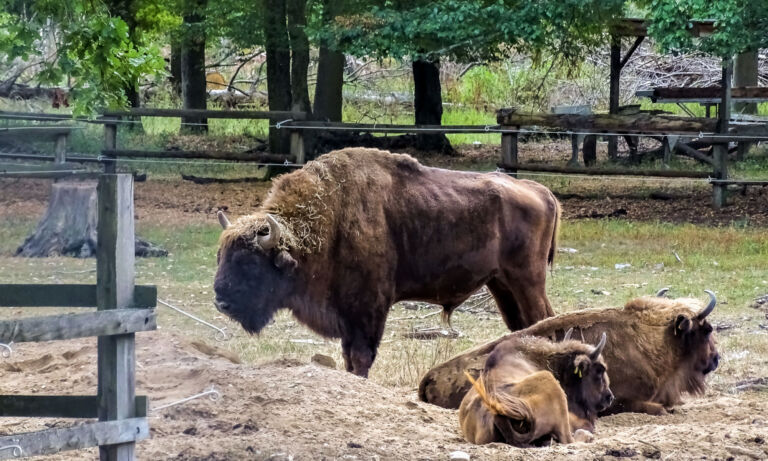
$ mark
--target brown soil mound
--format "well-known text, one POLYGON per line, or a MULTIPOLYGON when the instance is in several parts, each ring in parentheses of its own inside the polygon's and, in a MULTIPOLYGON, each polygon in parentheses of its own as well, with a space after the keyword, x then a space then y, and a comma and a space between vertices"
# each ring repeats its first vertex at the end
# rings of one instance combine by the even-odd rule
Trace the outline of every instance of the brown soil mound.
MULTIPOLYGON (((415 459, 448 459, 451 452, 461 450, 480 460, 521 459, 557 460, 612 459, 634 455, 634 459, 760 459, 768 456, 765 444, 768 404, 759 394, 711 395, 688 402, 673 414, 661 417, 627 414, 599 419, 596 441, 532 449, 519 449, 499 444, 473 446, 461 440, 457 413, 419 402, 414 391, 387 388, 349 374, 313 364, 284 361, 255 366, 239 365, 217 353, 215 345, 196 347, 166 333, 154 332, 137 335, 137 366, 138 394, 149 394, 152 408, 205 391, 213 385, 222 395, 216 402, 205 397, 150 413, 151 439, 138 443, 138 459, 218 460, 415 459)), ((18 344, 13 357, 5 360, 2 393, 64 393, 91 394, 95 392, 95 348, 93 339, 60 343, 18 344)), ((4 419, 2 432, 8 434, 72 424, 70 420, 4 419)), ((96 457, 96 449, 63 453, 46 459, 71 460, 96 457)))

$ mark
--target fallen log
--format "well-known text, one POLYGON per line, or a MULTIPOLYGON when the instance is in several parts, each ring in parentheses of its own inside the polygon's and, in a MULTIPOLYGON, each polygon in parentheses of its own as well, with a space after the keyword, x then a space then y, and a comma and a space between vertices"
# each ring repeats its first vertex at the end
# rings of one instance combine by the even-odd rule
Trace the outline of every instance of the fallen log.
POLYGON ((642 113, 626 115, 610 114, 591 114, 587 115, 569 114, 521 113, 515 108, 497 110, 497 124, 504 126, 536 126, 587 133, 678 133, 691 135, 692 133, 711 132, 716 130, 716 119, 693 117, 683 117, 642 113))

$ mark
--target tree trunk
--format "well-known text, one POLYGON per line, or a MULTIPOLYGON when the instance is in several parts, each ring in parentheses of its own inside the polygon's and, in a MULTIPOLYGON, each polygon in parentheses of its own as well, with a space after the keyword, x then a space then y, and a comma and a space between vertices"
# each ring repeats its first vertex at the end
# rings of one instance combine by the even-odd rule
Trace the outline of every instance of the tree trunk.
MULTIPOLYGON (((291 78, 289 40, 286 24, 286 5, 285 0, 263 0, 264 23, 263 24, 265 36, 267 71, 268 104, 270 110, 279 111, 287 111, 292 109, 291 78)), ((271 153, 288 153, 290 149, 290 136, 288 131, 270 128, 269 137, 269 145, 271 153)))
POLYGON ((307 0, 287 0, 286 7, 288 30, 291 52, 291 92, 293 109, 311 113, 311 105, 308 92, 307 76, 310 59, 309 41, 305 31, 307 23, 305 8, 307 0))
POLYGON ((181 40, 177 37, 172 37, 171 40, 170 69, 170 80, 174 94, 178 97, 181 97, 181 84, 182 80, 181 73, 181 40))
MULTIPOLYGON (((315 120, 342 122, 342 98, 344 63, 344 53, 332 49, 327 39, 321 41, 320 46, 314 104, 314 116, 315 120)), ((336 6, 334 0, 324 0, 322 19, 324 25, 329 25, 333 20, 336 14, 336 6)))
MULTIPOLYGON (((70 256, 83 258, 95 256, 97 241, 97 227, 98 215, 96 181, 62 181, 53 184, 48 208, 33 234, 29 236, 17 250, 16 255, 26 257, 70 256)), ((168 252, 136 237, 136 256, 166 256, 168 252)))
MULTIPOLYGON (((186 32, 181 45, 181 72, 183 109, 206 109, 207 98, 205 68, 205 46, 206 40, 204 32, 204 18, 201 12, 205 5, 205 0, 187 0, 185 13, 183 18, 186 32)), ((202 132, 207 130, 207 120, 199 117, 183 117, 181 123, 189 123, 194 125, 182 125, 183 131, 202 132)))
MULTIPOLYGON (((440 125, 442 120, 442 105, 441 88, 439 76, 439 63, 417 60, 412 63, 414 83, 414 97, 415 125, 440 125)), ((421 150, 438 151, 452 154, 453 150, 446 136, 442 134, 419 134, 417 138, 417 148, 421 150)))

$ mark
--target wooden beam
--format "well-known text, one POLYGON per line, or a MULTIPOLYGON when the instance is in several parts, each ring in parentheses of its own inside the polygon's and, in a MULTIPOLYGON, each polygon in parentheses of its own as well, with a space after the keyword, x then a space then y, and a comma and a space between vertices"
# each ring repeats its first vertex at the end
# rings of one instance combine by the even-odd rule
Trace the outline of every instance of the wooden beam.
POLYGON ((712 119, 658 115, 643 113, 627 115, 599 114, 584 115, 533 113, 519 113, 514 109, 502 109, 497 112, 497 120, 500 125, 507 126, 538 126, 578 132, 595 133, 660 134, 684 134, 689 136, 693 133, 710 132, 714 131, 716 127, 716 121, 712 119))
POLYGON ((66 162, 66 158, 67 142, 69 134, 67 133, 65 134, 60 134, 56 137, 54 149, 55 163, 59 164, 63 164, 66 162))
POLYGON ((638 36, 625 55, 621 60, 619 64, 619 68, 621 69, 625 66, 636 50, 644 40, 644 36, 638 36))
POLYGON ((292 163, 297 159, 294 155, 289 156, 276 154, 252 154, 240 152, 200 151, 160 151, 138 150, 126 150, 106 149, 102 151, 102 155, 112 158, 164 158, 171 159, 175 158, 192 159, 210 159, 234 161, 266 163, 284 163, 286 160, 292 163))
MULTIPOLYGON (((614 115, 619 113, 620 91, 620 78, 622 66, 621 63, 621 37, 617 35, 611 35, 610 58, 609 91, 609 113, 614 115)), ((608 152, 609 158, 613 160, 617 159, 618 153, 618 137, 612 136, 608 138, 608 152)))
POLYGON ((448 134, 487 133, 500 127, 496 125, 416 125, 382 124, 348 123, 340 122, 309 121, 304 121, 300 122, 288 122, 282 125, 282 129, 303 129, 327 131, 340 131, 361 132, 384 133, 407 133, 430 134, 448 134))
POLYGON ((84 166, 74 163, 59 163, 37 164, 33 165, 13 163, 0 163, 0 172, 12 173, 17 172, 51 172, 84 170, 84 166))
POLYGON ((662 170, 619 168, 612 168, 608 169, 600 168, 579 168, 540 164, 515 164, 511 165, 499 163, 498 166, 504 169, 525 171, 548 172, 563 174, 570 174, 593 175, 597 176, 604 175, 639 176, 662 177, 701 178, 707 178, 711 175, 706 172, 702 172, 678 170, 662 170))
POLYGON ((165 109, 143 108, 133 108, 125 111, 113 111, 109 110, 102 113, 106 117, 126 117, 130 116, 134 117, 138 116, 153 117, 191 117, 208 118, 231 119, 264 119, 278 121, 290 119, 297 120, 304 120, 307 114, 303 112, 285 111, 230 111, 195 109, 165 109))
POLYGON ((695 159, 705 163, 709 165, 714 165, 714 161, 713 158, 688 145, 684 143, 678 143, 675 147, 675 149, 678 153, 695 159))
POLYGON ((36 171, 10 172, 0 172, 0 177, 11 178, 25 178, 48 179, 73 178, 85 179, 97 177, 98 173, 90 172, 83 170, 63 170, 61 171, 40 172, 36 171))
POLYGON ((61 135, 69 135, 77 127, 57 126, 40 126, 38 127, 24 127, 0 128, 0 139, 6 139, 11 138, 16 139, 20 138, 25 139, 34 139, 35 141, 46 140, 54 140, 61 135))
MULTIPOLYGON (((36 154, 8 153, 0 153, 0 158, 16 159, 21 160, 29 160, 42 161, 55 162, 55 156, 36 154)), ((89 162, 94 163, 98 163, 99 161, 97 157, 69 156, 67 156, 67 161, 77 163, 85 163, 89 162)))
MULTIPOLYGON (((0 307, 97 307, 97 286, 85 284, 0 284, 0 307)), ((156 306, 157 290, 156 286, 135 286, 132 308, 148 308, 156 306)))
MULTIPOLYGON (((101 175, 98 186, 97 299, 99 314, 123 310, 133 304, 135 270, 133 181, 129 174, 115 175, 101 175)), ((99 336, 98 341, 98 415, 100 421, 119 420, 135 417, 135 344, 133 331, 126 334, 111 336, 99 336)), ((112 445, 100 443, 100 461, 118 461, 133 460, 135 456, 135 443, 112 445)), ((155 329, 153 312, 151 329, 155 329)))
POLYGON ((152 309, 133 309, 125 308, 106 311, 48 316, 42 316, 11 320, 0 321, 0 342, 7 344, 11 342, 33 342, 70 339, 94 336, 102 336, 123 335, 140 331, 148 331, 156 329, 156 311, 152 309))
MULTIPOLYGON (((117 124, 118 118, 114 117, 108 117, 107 121, 112 123, 104 123, 104 150, 115 150, 117 147, 117 124)), ((104 172, 107 173, 112 174, 116 173, 116 162, 104 162, 104 172)))
POLYGON ((75 450, 102 445, 114 446, 116 444, 132 443, 149 437, 149 425, 146 418, 131 418, 118 421, 99 422, 87 423, 66 428, 57 428, 28 433, 15 434, 0 437, 0 447, 19 446, 21 454, 12 449, 0 450, 0 460, 13 459, 20 457, 28 457, 53 454, 68 450, 75 450))
MULTIPOLYGON (((17 417, 28 418, 32 417, 69 418, 98 418, 98 396, 64 395, 0 395, 0 417, 17 417)), ((147 396, 136 396, 135 403, 136 417, 147 417, 148 400, 147 396)))

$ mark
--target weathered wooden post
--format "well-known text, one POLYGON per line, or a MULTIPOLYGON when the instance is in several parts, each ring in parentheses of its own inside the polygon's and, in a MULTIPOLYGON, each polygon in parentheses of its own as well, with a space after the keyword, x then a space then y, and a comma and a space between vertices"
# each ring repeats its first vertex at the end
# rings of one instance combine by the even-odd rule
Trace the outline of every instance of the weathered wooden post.
POLYGON ((518 164, 518 133, 519 127, 503 127, 501 128, 514 129, 516 132, 503 132, 501 142, 501 162, 502 164, 510 175, 516 178, 518 169, 513 167, 518 164))
MULTIPOLYGON (((731 110, 731 80, 733 69, 733 63, 731 59, 723 59, 722 81, 721 83, 722 89, 720 107, 718 113, 719 117, 717 125, 717 133, 724 136, 728 133, 731 110)), ((724 139, 722 139, 713 146, 714 173, 713 171, 714 179, 721 180, 725 180, 728 176, 728 142, 724 139)), ((727 185, 720 183, 714 183, 713 188, 713 205, 717 210, 727 205, 727 185)))
POLYGON ((291 130, 290 141, 290 154, 294 156, 296 164, 306 164, 306 156, 304 138, 300 130, 291 130))
MULTIPOLYGON (((117 145, 117 125, 118 117, 104 117, 105 122, 104 125, 104 150, 115 150, 117 145)), ((110 158, 104 162, 104 172, 110 174, 116 172, 116 158, 110 158)))
MULTIPOLYGON (((97 255, 97 310, 124 309, 133 306, 134 284, 134 233, 133 178, 127 174, 116 175, 111 174, 100 176, 98 187, 98 232, 97 255)), ((135 417, 135 354, 134 333, 98 337, 98 416, 100 421, 127 419, 135 417)), ((100 461, 133 461, 135 443, 131 441, 123 444, 100 446, 100 461)), ((114 140, 113 130, 107 130, 107 143, 114 140)))
POLYGON ((68 134, 64 133, 56 134, 54 149, 55 160, 54 158, 55 164, 64 164, 66 161, 66 154, 67 142, 68 134))

